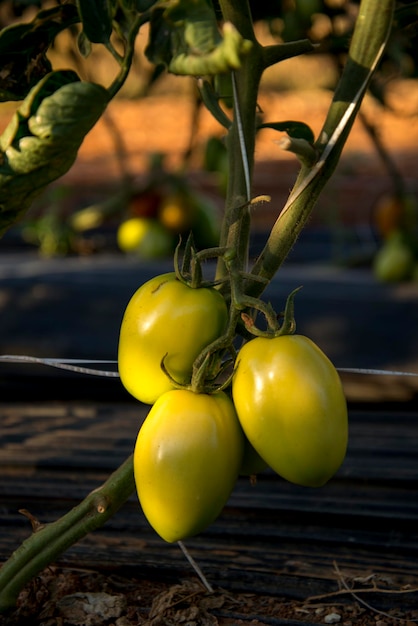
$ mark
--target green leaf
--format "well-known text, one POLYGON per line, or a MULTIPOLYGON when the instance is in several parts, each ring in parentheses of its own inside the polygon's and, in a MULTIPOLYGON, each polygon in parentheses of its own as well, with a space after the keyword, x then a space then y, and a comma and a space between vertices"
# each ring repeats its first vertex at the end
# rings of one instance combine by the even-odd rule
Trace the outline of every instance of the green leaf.
POLYGON ((87 39, 93 43, 108 44, 112 31, 112 17, 108 0, 76 0, 78 9, 83 25, 83 30, 87 39))
POLYGON ((9 26, 0 31, 0 65, 2 69, 0 77, 0 101, 22 100, 36 83, 51 71, 51 65, 46 55, 48 49, 58 33, 79 21, 79 17, 76 8, 73 4, 63 4, 51 9, 40 11, 31 22, 9 26))
POLYGON ((85 136, 101 116, 107 105, 109 96, 107 90, 99 85, 74 80, 74 74, 66 72, 53 72, 42 80, 30 93, 16 112, 8 127, 0 138, 1 157, 0 172, 0 233, 4 233, 24 212, 49 183, 63 175, 74 163, 79 148, 85 136))
POLYGON ((259 129, 264 128, 270 128, 279 131, 286 132, 291 137, 299 139, 303 139, 307 141, 312 145, 314 141, 314 134, 311 128, 306 124, 302 122, 294 121, 284 121, 280 122, 263 123, 259 125, 259 129))
POLYGON ((240 67, 242 56, 248 53, 252 46, 251 42, 244 39, 232 24, 227 22, 220 32, 216 19, 215 13, 211 4, 205 0, 170 0, 165 8, 157 7, 152 11, 150 40, 145 52, 149 60, 155 64, 164 64, 173 74, 202 76, 223 73, 240 67))

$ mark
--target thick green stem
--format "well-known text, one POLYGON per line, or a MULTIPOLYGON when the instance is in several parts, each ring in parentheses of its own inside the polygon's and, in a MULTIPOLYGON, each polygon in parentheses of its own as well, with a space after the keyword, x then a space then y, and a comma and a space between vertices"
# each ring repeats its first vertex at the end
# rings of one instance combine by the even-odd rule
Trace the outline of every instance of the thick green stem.
MULTIPOLYGON (((241 35, 253 43, 252 49, 242 60, 241 68, 233 73, 234 91, 234 118, 227 137, 228 159, 228 183, 225 214, 220 241, 220 246, 235 250, 237 269, 245 270, 248 260, 248 245, 250 230, 250 221, 249 206, 254 159, 256 126, 257 99, 260 80, 264 69, 262 54, 262 48, 255 37, 248 3, 241 0, 221 0, 221 6, 225 20, 233 23, 241 35)), ((228 273, 225 263, 219 258, 217 273, 217 279, 223 279, 228 273)))
MULTIPOLYGON (((263 250, 252 269, 254 275, 271 280, 291 249, 308 219, 320 193, 334 171, 362 100, 371 76, 382 54, 391 29, 394 7, 394 0, 362 0, 349 52, 349 56, 331 105, 321 133, 315 145, 319 155, 318 161, 311 167, 303 165, 289 198, 274 226, 263 250)), ((263 290, 263 283, 249 279, 246 285, 246 293, 257 297, 263 290)))
POLYGON ((0 570, 0 613, 14 607, 19 593, 25 584, 56 559, 68 548, 90 532, 102 526, 125 502, 135 489, 133 470, 133 461, 131 456, 118 468, 100 488, 92 492, 78 505, 57 521, 41 526, 28 537, 3 565, 0 570))

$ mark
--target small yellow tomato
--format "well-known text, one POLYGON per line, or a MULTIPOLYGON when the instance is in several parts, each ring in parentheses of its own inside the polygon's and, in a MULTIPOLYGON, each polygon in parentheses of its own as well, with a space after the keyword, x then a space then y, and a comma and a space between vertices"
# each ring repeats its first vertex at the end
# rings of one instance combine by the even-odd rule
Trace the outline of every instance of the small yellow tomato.
POLYGON ((162 395, 152 407, 139 432, 134 451, 134 474, 138 496, 144 514, 155 531, 167 542, 179 541, 201 532, 219 516, 229 497, 237 479, 243 456, 243 434, 232 402, 226 394, 219 392, 210 395, 186 390, 173 390, 162 395))
POLYGON ((119 247, 123 252, 128 253, 135 254, 145 259, 160 258, 170 256, 175 246, 175 241, 171 233, 161 224, 156 220, 150 218, 140 217, 132 217, 121 223, 117 231, 117 242, 119 247))
POLYGON ((329 480, 339 468, 345 457, 348 435, 348 425, 346 401, 338 373, 326 355, 309 338, 299 335, 287 335, 274 338, 257 337, 244 345, 238 355, 232 383, 233 400, 241 424, 248 439, 261 458, 277 473, 291 482, 306 486, 320 486, 329 480))
POLYGON ((189 231, 193 222, 195 211, 193 203, 187 194, 179 192, 169 195, 161 202, 158 214, 160 222, 170 231, 176 233, 183 233, 189 231))

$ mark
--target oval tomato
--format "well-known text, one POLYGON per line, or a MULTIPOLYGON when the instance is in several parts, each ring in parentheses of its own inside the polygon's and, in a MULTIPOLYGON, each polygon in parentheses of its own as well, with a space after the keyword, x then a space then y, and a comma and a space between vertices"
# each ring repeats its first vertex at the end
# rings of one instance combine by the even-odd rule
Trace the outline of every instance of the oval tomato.
POLYGON ((407 280, 412 276, 414 265, 414 254, 412 249, 405 240, 401 232, 395 231, 384 243, 377 252, 373 260, 373 271, 377 279, 383 282, 395 282, 407 280))
POLYGON ((343 462, 347 445, 348 431, 346 402, 339 376, 330 360, 309 338, 299 335, 287 335, 274 338, 257 337, 245 344, 238 354, 232 385, 233 399, 240 422, 250 443, 269 466, 284 478, 294 483, 307 486, 320 486, 329 480, 343 462))
POLYGON ((150 524, 162 538, 168 542, 178 541, 201 532, 217 518, 227 501, 238 477, 243 455, 243 434, 232 402, 223 391, 208 395, 185 390, 175 390, 166 393, 160 397, 150 410, 139 432, 134 451, 134 472, 137 491, 143 511, 150 524))
POLYGON ((140 287, 132 297, 125 311, 120 330, 118 353, 118 365, 121 382, 134 397, 145 403, 153 404, 161 394, 175 387, 161 367, 163 358, 165 367, 174 380, 182 384, 190 382, 194 361, 203 349, 222 334, 226 328, 228 320, 228 310, 225 301, 219 292, 212 288, 192 288, 177 279, 175 273, 168 273, 153 278, 140 287))

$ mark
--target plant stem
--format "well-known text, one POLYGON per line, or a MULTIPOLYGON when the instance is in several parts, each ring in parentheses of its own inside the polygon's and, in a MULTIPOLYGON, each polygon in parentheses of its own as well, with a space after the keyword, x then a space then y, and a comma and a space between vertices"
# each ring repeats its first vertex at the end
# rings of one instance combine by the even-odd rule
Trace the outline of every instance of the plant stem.
POLYGON ((115 96, 123 86, 129 74, 132 64, 133 57, 135 50, 135 43, 138 32, 142 24, 144 24, 148 19, 147 14, 139 14, 133 21, 126 43, 125 55, 120 60, 121 70, 108 89, 110 99, 114 98, 115 96))
MULTIPOLYGON (((298 178, 286 204, 275 223, 265 246, 252 270, 252 274, 270 280, 284 261, 306 223, 321 191, 334 171, 371 77, 382 54, 391 30, 394 7, 394 0, 362 0, 350 48, 347 62, 336 90, 322 130, 315 146, 320 158, 313 166, 302 165, 298 178)), ((260 296, 265 284, 251 279, 246 282, 246 293, 255 296, 260 296)))
POLYGON ((133 470, 133 460, 131 456, 114 472, 102 486, 91 493, 78 505, 57 521, 41 526, 28 537, 3 565, 0 570, 0 612, 13 608, 15 604, 19 593, 23 586, 53 561, 68 548, 90 532, 102 526, 125 502, 135 489, 133 470))
MULTIPOLYGON (((248 262, 248 244, 250 232, 250 219, 249 206, 254 159, 257 101, 259 85, 264 68, 262 56, 262 49, 255 36, 248 2, 240 0, 220 0, 224 19, 233 23, 241 35, 253 43, 252 49, 242 60, 242 65, 232 76, 234 91, 234 118, 227 137, 228 159, 228 183, 225 212, 219 246, 234 250, 236 254, 236 270, 245 270, 248 262)), ((221 280, 229 273, 222 258, 219 258, 216 278, 221 280)))

